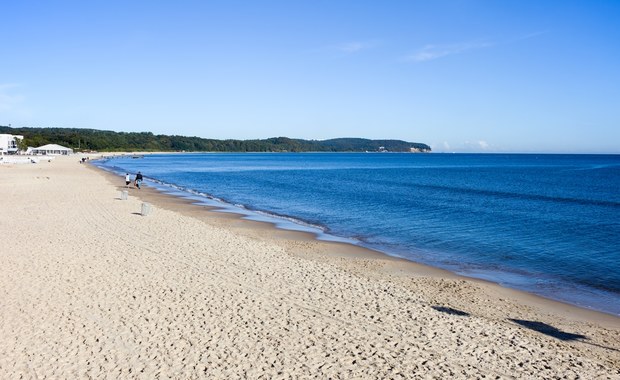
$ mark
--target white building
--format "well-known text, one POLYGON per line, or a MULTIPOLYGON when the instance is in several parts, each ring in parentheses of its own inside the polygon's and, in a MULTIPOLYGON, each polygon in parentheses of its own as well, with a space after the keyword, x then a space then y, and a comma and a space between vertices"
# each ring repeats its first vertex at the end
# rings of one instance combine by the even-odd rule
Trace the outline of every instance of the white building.
POLYGON ((18 140, 23 140, 23 136, 19 135, 4 134, 0 134, 0 154, 16 154, 19 150, 18 145, 18 140))
POLYGON ((67 148, 56 144, 48 144, 43 146, 36 148, 29 147, 26 153, 34 155, 66 155, 74 153, 71 148, 67 148))

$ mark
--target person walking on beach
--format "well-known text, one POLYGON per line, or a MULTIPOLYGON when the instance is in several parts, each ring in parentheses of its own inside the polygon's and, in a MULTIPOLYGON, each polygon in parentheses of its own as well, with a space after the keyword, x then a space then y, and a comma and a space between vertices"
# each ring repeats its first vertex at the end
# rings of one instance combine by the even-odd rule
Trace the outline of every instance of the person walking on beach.
POLYGON ((142 172, 138 172, 135 179, 135 185, 139 190, 140 188, 141 182, 143 181, 143 177, 141 173, 142 172))
POLYGON ((128 187, 130 183, 131 182, 129 173, 126 173, 125 179, 126 185, 126 187, 128 187))

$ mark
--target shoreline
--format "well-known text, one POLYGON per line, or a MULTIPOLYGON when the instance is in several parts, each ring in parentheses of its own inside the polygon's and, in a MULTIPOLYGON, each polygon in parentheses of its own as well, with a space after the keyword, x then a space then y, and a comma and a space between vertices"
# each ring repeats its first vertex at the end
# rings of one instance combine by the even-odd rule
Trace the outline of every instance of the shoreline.
MULTIPOLYGON (((347 238, 326 234, 324 235, 335 237, 335 241, 320 238, 320 233, 279 227, 277 224, 277 216, 271 216, 276 221, 264 220, 250 220, 243 214, 234 210, 235 206, 213 198, 214 203, 223 202, 222 207, 196 204, 201 200, 186 199, 181 195, 166 193, 166 189, 158 189, 147 185, 144 189, 156 192, 163 197, 157 197, 155 203, 165 204, 169 202, 166 197, 175 198, 194 207, 198 207, 226 218, 238 219, 240 223, 250 223, 255 228, 280 231, 289 234, 288 239, 311 240, 323 243, 341 245, 350 252, 348 257, 361 257, 387 260, 391 267, 399 266, 394 270, 415 275, 429 275, 435 277, 455 279, 455 278, 497 286, 507 292, 516 292, 516 296, 531 304, 538 305, 545 305, 549 310, 557 309, 576 308, 570 312, 576 314, 583 314, 581 310, 620 319, 620 315, 609 312, 572 303, 568 301, 557 299, 540 294, 533 293, 526 290, 502 285, 498 282, 477 277, 470 276, 428 264, 422 263, 385 252, 352 242, 347 242, 347 238), (225 208, 230 205, 230 209, 225 208)), ((91 166, 107 175, 111 175, 111 182, 119 175, 91 163, 91 166)), ((187 210, 185 215, 193 215, 194 212, 187 210)), ((184 190, 177 190, 182 193, 192 194, 184 190)), ((256 211, 248 210, 249 214, 256 214, 256 211)), ((310 227, 310 229, 319 229, 319 227, 310 227)), ((160 153, 148 153, 152 154, 162 154, 160 153)), ((302 223, 300 228, 304 228, 302 223)), ((271 218, 268 214, 267 219, 271 218)))
POLYGON ((0 166, 0 190, 3 210, 12 217, 0 219, 0 229, 14 244, 0 251, 0 321, 0 378, 159 378, 482 378, 552 378, 561 375, 570 378, 614 378, 620 376, 620 318, 529 296, 487 282, 471 280, 346 244, 318 241, 308 234, 275 229, 264 223, 240 220, 238 216, 213 212, 184 200, 146 189, 129 189, 128 200, 120 200, 123 178, 89 165, 79 165, 73 156, 34 165, 0 166), (149 216, 140 215, 142 201, 153 204, 149 216))
MULTIPOLYGON (((560 312, 566 317, 584 321, 594 321, 607 324, 611 327, 620 327, 620 316, 614 314, 569 303, 515 288, 506 287, 493 281, 459 274, 449 270, 390 255, 382 251, 347 242, 323 240, 318 239, 317 233, 279 228, 274 222, 247 220, 243 214, 232 211, 219 212, 217 207, 200 205, 194 200, 167 193, 146 185, 139 190, 134 187, 129 188, 134 191, 130 194, 162 208, 200 219, 206 222, 216 220, 239 233, 256 237, 256 231, 262 231, 258 235, 265 239, 265 232, 276 240, 313 242, 322 247, 316 258, 301 252, 300 255, 314 260, 330 260, 330 257, 355 261, 357 259, 376 261, 381 268, 387 273, 405 278, 410 276, 469 281, 493 288, 494 293, 507 297, 511 297, 526 305, 540 308, 552 313, 560 312)), ((104 175, 111 184, 123 182, 122 176, 90 164, 88 166, 104 175)), ((118 190, 122 191, 125 186, 117 185, 118 190)))

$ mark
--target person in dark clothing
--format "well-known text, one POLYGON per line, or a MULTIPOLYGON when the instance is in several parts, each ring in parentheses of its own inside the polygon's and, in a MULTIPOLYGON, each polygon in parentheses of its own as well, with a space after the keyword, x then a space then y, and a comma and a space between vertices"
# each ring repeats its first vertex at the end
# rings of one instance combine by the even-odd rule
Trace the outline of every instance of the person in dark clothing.
POLYGON ((139 190, 140 188, 141 182, 143 181, 143 177, 141 173, 142 172, 138 172, 135 179, 135 185, 139 190))

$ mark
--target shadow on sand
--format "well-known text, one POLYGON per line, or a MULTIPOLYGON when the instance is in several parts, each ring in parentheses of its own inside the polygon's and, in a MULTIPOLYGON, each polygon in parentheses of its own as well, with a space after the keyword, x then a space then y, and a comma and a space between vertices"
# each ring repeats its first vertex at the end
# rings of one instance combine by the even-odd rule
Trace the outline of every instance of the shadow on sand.
POLYGON ((565 332, 543 322, 514 319, 508 319, 508 320, 527 328, 563 341, 576 341, 608 350, 613 351, 620 352, 618 349, 591 342, 588 337, 584 335, 565 332))
POLYGON ((541 333, 564 341, 587 340, 588 338, 584 335, 565 332, 545 323, 536 321, 521 320, 517 319, 509 319, 509 320, 522 326, 541 333))
POLYGON ((434 309, 438 311, 446 313, 451 315, 464 316, 469 316, 470 314, 466 312, 456 309, 450 307, 440 306, 430 306, 434 309))

